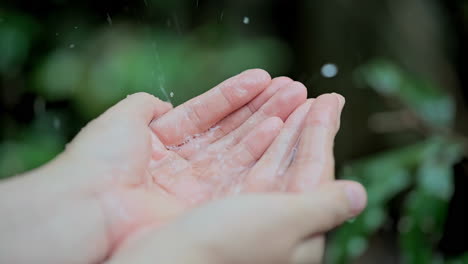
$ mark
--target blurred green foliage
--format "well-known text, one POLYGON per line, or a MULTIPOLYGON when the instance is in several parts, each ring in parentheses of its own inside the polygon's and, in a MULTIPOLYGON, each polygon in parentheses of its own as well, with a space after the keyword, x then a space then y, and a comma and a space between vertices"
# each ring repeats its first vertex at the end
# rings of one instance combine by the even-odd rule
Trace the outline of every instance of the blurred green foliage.
POLYGON ((442 263, 439 256, 435 250, 442 233, 448 205, 453 193, 453 166, 462 159, 465 142, 449 133, 451 124, 455 121, 454 99, 433 85, 410 75, 388 61, 380 59, 363 66, 357 70, 357 78, 379 93, 401 103, 403 107, 413 110, 411 117, 421 122, 424 129, 431 129, 429 138, 409 146, 390 151, 376 156, 349 164, 342 173, 343 178, 361 182, 366 187, 368 194, 368 206, 364 213, 354 221, 340 228, 333 238, 329 251, 329 262, 334 263, 348 263, 350 258, 359 256, 368 246, 368 238, 383 226, 388 216, 386 215, 388 202, 404 192, 404 200, 401 215, 398 220, 399 241, 404 263, 442 263))
POLYGON ((338 177, 360 181, 368 190, 369 206, 361 216, 338 229, 328 242, 327 259, 329 263, 349 263, 373 250, 372 240, 392 221, 396 223, 390 232, 397 242, 396 258, 404 263, 468 263, 468 254, 447 261, 436 248, 443 231, 448 205, 453 193, 453 166, 465 156, 466 139, 457 131, 460 122, 456 115, 457 105, 453 83, 446 81, 453 72, 442 47, 442 15, 436 12, 437 4, 417 0, 397 1, 390 0, 353 2, 339 1, 293 1, 281 4, 273 17, 273 11, 280 1, 168 1, 146 0, 130 4, 119 1, 112 3, 75 2, 64 0, 51 0, 29 7, 16 2, 0 4, 0 81, 2 109, 0 139, 0 178, 8 177, 40 166, 58 154, 84 124, 127 95, 135 92, 146 91, 177 105, 207 90, 223 80, 248 68, 265 68, 272 76, 287 75, 306 83, 312 96, 322 92, 339 91, 347 97, 347 105, 337 143, 337 163, 341 169, 338 177), (320 66, 331 61, 338 66, 338 77, 327 79, 320 76, 320 66), (397 207, 397 214, 390 212, 395 203, 397 207))
MULTIPOLYGON (((75 129, 96 116, 129 94, 144 91, 177 105, 209 89, 225 78, 249 68, 265 68, 272 74, 281 72, 289 63, 289 55, 286 46, 280 41, 267 37, 249 37, 223 32, 229 29, 203 25, 192 33, 182 35, 167 28, 134 25, 127 22, 111 23, 110 17, 105 25, 93 29, 86 27, 72 26, 69 31, 52 33, 42 30, 41 34, 52 34, 53 48, 33 65, 30 75, 27 81, 27 90, 38 96, 39 103, 52 103, 67 100, 79 118, 75 129), (206 45, 213 38, 220 38, 212 45, 206 45)), ((34 125, 30 127, 18 127, 14 120, 8 119, 3 134, 16 134, 0 143, 0 178, 10 176, 38 166, 52 158, 63 149, 64 139, 70 137, 67 130, 56 130, 51 134, 44 130, 36 131, 34 125), (30 133, 23 135, 23 131, 30 133)), ((0 13, 0 48, 7 56, 0 56, 0 70, 7 81, 9 76, 23 74, 22 69, 36 40, 40 25, 24 15, 6 14, 0 13)), ((47 111, 35 112, 35 122, 39 123, 52 114, 47 111)))

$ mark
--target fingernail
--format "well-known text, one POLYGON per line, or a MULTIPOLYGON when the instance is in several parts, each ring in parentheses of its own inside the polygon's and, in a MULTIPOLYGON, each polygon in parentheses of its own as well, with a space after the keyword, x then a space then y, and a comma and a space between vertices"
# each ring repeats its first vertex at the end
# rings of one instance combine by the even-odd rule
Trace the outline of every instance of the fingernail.
POLYGON ((349 201, 352 208, 352 211, 353 215, 360 213, 364 208, 366 204, 366 195, 365 191, 362 186, 361 186, 357 184, 351 184, 345 187, 345 189, 346 195, 349 201))

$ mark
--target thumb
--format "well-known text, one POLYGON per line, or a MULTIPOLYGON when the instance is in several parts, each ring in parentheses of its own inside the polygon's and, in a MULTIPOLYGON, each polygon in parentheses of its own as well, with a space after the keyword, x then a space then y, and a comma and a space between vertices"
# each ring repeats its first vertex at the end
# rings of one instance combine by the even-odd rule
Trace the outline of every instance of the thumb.
POLYGON ((181 218, 172 225, 180 232, 190 233, 193 238, 203 238, 203 240, 221 244, 228 240, 234 241, 247 240, 243 242, 246 247, 253 246, 257 243, 266 243, 274 247, 289 247, 312 235, 325 233, 349 219, 358 216, 366 206, 367 198, 364 188, 358 182, 344 181, 335 181, 321 185, 311 194, 254 194, 235 196, 227 199, 214 202, 193 211, 185 217, 181 218), (281 244, 273 245, 272 241, 281 241, 281 244))
POLYGON ((104 119, 108 118, 110 119, 117 118, 123 120, 132 120, 143 121, 148 126, 153 119, 158 118, 172 109, 172 104, 165 102, 154 96, 147 93, 141 92, 130 95, 126 98, 115 105, 106 111, 98 120, 102 118, 104 119))
MULTIPOLYGON (((84 128, 80 132, 77 136, 71 143, 72 149, 76 149, 81 150, 76 152, 86 153, 95 151, 97 146, 112 146, 118 143, 124 142, 134 138, 145 138, 148 134, 147 129, 151 121, 159 117, 172 109, 172 105, 157 98, 152 95, 145 93, 137 93, 127 97, 109 109, 99 117, 92 121, 84 128)), ((104 152, 108 149, 104 147, 104 152)))
POLYGON ((366 192, 362 185, 356 182, 348 181, 336 181, 324 184, 317 189, 311 194, 294 197, 292 202, 283 210, 288 210, 288 213, 284 214, 285 221, 290 223, 295 229, 298 234, 314 234, 326 232, 341 224, 347 220, 360 214, 364 209, 367 203, 367 197, 366 192))
POLYGON ((288 263, 296 246, 305 238, 309 236, 326 232, 350 218, 354 217, 364 209, 366 202, 366 195, 362 186, 358 183, 346 181, 336 181, 321 186, 312 194, 259 194, 238 196, 218 201, 194 210, 162 229, 145 230, 144 234, 139 234, 136 239, 131 239, 119 250, 113 254, 110 263, 152 263, 156 260, 163 260, 168 263, 288 263))

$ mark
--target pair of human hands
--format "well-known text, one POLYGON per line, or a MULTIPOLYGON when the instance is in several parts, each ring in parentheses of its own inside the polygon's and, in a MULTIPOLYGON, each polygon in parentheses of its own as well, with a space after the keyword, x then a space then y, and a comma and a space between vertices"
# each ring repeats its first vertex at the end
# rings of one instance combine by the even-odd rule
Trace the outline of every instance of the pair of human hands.
POLYGON ((0 259, 16 263, 101 263, 107 259, 110 263, 253 263, 300 263, 306 261, 319 262, 323 249, 323 233, 345 220, 358 214, 365 206, 365 193, 358 184, 347 182, 333 182, 333 140, 339 126, 339 116, 345 100, 339 95, 329 94, 307 100, 305 86, 286 77, 271 79, 263 70, 249 70, 224 82, 206 93, 176 108, 147 94, 135 94, 122 101, 87 126, 57 159, 40 169, 5 183, 0 188, 15 205, 3 205, 12 216, 9 227, 4 229, 9 245, 0 250, 0 259), (14 213, 18 206, 28 210, 19 215, 14 213), (233 196, 239 193, 251 193, 246 195, 233 196), (8 255, 3 252, 19 252, 8 255))

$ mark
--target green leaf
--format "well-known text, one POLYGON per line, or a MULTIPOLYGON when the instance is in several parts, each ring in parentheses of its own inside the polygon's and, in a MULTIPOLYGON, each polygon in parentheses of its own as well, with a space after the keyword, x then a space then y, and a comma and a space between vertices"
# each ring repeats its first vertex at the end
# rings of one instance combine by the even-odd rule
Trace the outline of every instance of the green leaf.
POLYGON ((375 60, 362 67, 358 71, 358 76, 362 78, 369 86, 382 95, 400 100, 407 108, 411 109, 430 127, 441 129, 446 129, 453 125, 455 114, 455 105, 453 97, 443 92, 443 90, 427 80, 420 78, 414 77, 414 74, 410 74, 391 62, 386 60, 375 60))
POLYGON ((430 263, 438 259, 434 250, 442 234, 449 202, 453 192, 453 166, 461 157, 463 153, 461 144, 440 138, 433 138, 434 143, 427 148, 425 154, 426 158, 422 161, 418 171, 416 185, 409 195, 406 200, 400 237, 400 242, 404 259, 406 263, 430 263))
MULTIPOLYGON (((358 181, 364 185, 368 194, 368 206, 364 212, 351 223, 347 223, 335 231, 329 243, 327 254, 328 263, 349 263, 351 259, 359 255, 368 243, 366 239, 378 230, 386 221, 386 208, 389 201, 415 184, 419 188, 414 191, 408 201, 405 217, 401 220, 402 230, 406 230, 401 236, 408 250, 414 250, 414 254, 405 254, 408 259, 419 261, 430 259, 434 255, 427 256, 433 249, 423 244, 430 240, 421 235, 422 230, 427 231, 433 231, 434 236, 433 240, 437 238, 444 218, 448 200, 451 195, 452 189, 451 166, 462 156, 462 144, 445 138, 434 137, 422 142, 406 147, 386 152, 360 161, 356 161, 345 167, 342 173, 342 178, 358 181)), ((423 262, 407 262, 411 263, 425 263, 423 262)))

